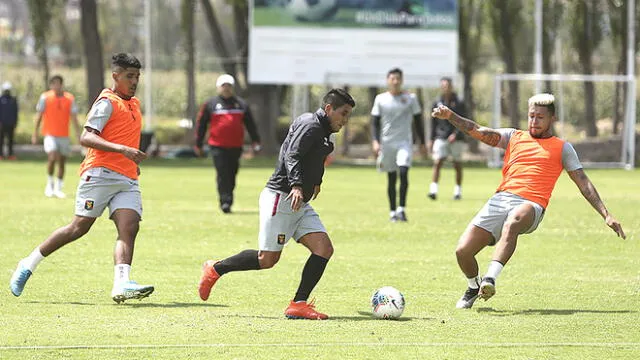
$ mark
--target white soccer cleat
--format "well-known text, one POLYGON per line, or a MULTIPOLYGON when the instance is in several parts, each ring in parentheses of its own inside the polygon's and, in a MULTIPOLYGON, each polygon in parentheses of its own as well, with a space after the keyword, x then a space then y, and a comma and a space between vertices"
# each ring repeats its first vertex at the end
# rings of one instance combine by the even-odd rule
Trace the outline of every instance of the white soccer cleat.
POLYGON ((111 295, 113 300, 118 304, 126 300, 137 299, 141 299, 149 296, 154 290, 154 286, 148 285, 140 285, 133 281, 129 281, 114 286, 111 295))
POLYGON ((46 197, 53 197, 54 195, 54 190, 52 186, 50 185, 48 185, 45 187, 44 194, 46 197))
POLYGON ((53 192, 53 195, 56 197, 61 199, 66 198, 66 194, 60 190, 57 190, 53 192))
POLYGON ((493 296, 494 296, 496 292, 495 279, 490 277, 485 277, 482 281, 480 285, 480 288, 478 296, 486 301, 487 300, 493 296))

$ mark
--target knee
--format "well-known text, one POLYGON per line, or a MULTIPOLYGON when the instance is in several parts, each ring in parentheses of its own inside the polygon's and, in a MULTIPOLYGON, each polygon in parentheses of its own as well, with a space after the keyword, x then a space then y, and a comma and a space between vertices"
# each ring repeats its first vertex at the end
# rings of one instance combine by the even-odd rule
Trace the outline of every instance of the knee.
POLYGON ((81 222, 79 223, 72 223, 69 227, 68 229, 70 237, 74 239, 74 240, 79 238, 83 236, 88 232, 91 227, 92 223, 85 223, 81 222))
MULTIPOLYGON (((514 217, 506 221, 503 226, 502 233, 505 234, 512 235, 516 235, 521 231, 522 225, 522 218, 518 216, 514 216, 514 217)), ((506 239, 508 242, 514 236, 508 236, 506 239)))
POLYGON ((457 258, 463 258, 469 255, 469 251, 463 246, 462 245, 458 245, 455 251, 455 254, 457 258))
POLYGON ((137 221, 132 221, 124 224, 120 227, 119 232, 121 234, 128 237, 129 238, 135 238, 139 230, 139 222, 137 221))
POLYGON ((275 266, 278 262, 280 257, 278 253, 278 255, 266 254, 261 252, 258 256, 259 263, 260 267, 260 269, 269 269, 275 266))
POLYGON ((320 249, 319 250, 316 254, 317 255, 322 257, 328 260, 329 259, 331 258, 334 252, 334 249, 331 243, 329 243, 329 244, 320 249))

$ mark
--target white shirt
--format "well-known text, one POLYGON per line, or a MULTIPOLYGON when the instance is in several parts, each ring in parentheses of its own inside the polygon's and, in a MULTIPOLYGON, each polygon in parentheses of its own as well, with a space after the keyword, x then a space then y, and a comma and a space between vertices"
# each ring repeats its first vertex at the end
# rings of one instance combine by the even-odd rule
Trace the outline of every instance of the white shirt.
POLYGON ((389 91, 376 96, 371 112, 371 116, 379 116, 381 120, 381 143, 412 143, 412 123, 414 115, 421 113, 421 109, 415 94, 404 92, 397 95, 392 95, 389 91))

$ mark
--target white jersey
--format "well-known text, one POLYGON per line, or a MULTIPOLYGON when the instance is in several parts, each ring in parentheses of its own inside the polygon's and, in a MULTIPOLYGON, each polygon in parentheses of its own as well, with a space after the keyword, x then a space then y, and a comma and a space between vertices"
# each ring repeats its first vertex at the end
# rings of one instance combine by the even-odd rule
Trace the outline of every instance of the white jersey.
POLYGON ((412 144, 412 123, 414 115, 422 113, 419 103, 415 94, 404 92, 397 95, 392 95, 389 91, 376 96, 371 112, 371 116, 379 116, 381 120, 381 143, 391 143, 395 144, 404 143, 412 144))

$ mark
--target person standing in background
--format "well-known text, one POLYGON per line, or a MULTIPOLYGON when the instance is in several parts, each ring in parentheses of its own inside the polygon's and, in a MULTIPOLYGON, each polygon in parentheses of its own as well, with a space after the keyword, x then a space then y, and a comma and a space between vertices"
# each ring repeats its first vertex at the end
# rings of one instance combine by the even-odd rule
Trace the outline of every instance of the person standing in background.
MULTIPOLYGON (((434 162, 433 167, 432 183, 430 185, 428 197, 433 200, 437 200, 438 186, 440 171, 442 166, 447 157, 451 156, 456 175, 453 200, 461 200, 461 187, 463 171, 461 162, 464 145, 464 136, 463 132, 453 126, 449 121, 432 117, 431 139, 429 145, 433 155, 432 156, 434 162)), ((440 99, 434 102, 432 108, 436 108, 440 105, 445 105, 457 114, 466 115, 465 107, 462 101, 453 90, 451 78, 443 77, 440 82, 442 92, 440 99)))
POLYGON ((217 174, 217 185, 220 207, 224 213, 230 213, 234 198, 233 193, 235 188, 240 158, 242 154, 244 141, 244 129, 246 128, 252 140, 252 148, 254 152, 260 151, 260 138, 248 104, 241 98, 235 95, 234 90, 235 80, 230 74, 223 74, 218 77, 216 83, 218 95, 208 100, 203 104, 197 117, 195 151, 197 156, 202 156, 203 141, 208 128, 209 132, 208 140, 217 174))
POLYGON ((66 159, 69 155, 71 150, 69 135, 69 123, 72 118, 78 140, 82 131, 77 119, 77 107, 74 96, 70 93, 63 90, 63 77, 55 74, 49 81, 50 90, 41 95, 36 108, 37 113, 36 122, 32 139, 32 144, 36 145, 41 122, 43 125, 42 130, 44 149, 47 154, 47 170, 48 178, 44 193, 48 198, 53 196, 61 198, 67 197, 62 190, 66 159), (58 166, 57 177, 54 182, 54 173, 56 162, 58 166))
POLYGON ((0 97, 0 160, 5 159, 4 153, 4 140, 7 139, 8 145, 8 156, 6 159, 12 160, 16 160, 13 147, 14 143, 14 135, 17 124, 19 111, 18 104, 16 97, 11 94, 12 86, 11 82, 4 82, 2 85, 2 94, 0 97))

